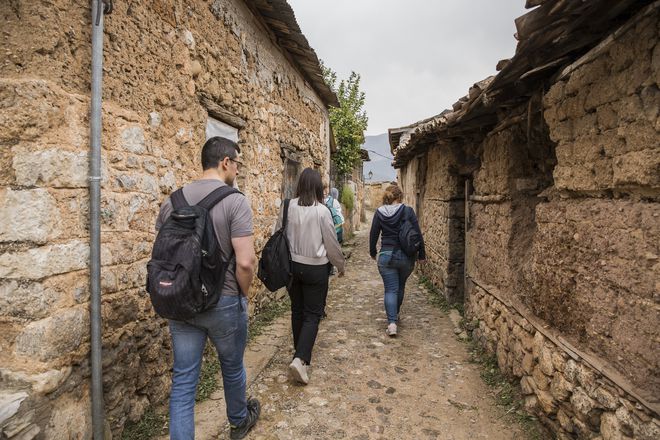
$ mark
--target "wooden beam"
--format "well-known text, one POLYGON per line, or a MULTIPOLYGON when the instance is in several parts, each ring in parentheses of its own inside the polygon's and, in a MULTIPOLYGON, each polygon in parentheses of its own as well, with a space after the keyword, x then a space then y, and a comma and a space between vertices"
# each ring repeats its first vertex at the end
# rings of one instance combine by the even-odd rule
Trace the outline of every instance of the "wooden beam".
POLYGON ((205 94, 199 94, 198 96, 201 104, 206 108, 210 116, 223 122, 239 129, 244 128, 247 124, 246 120, 245 120, 226 109, 216 102, 209 96, 205 94))
POLYGON ((520 80, 523 80, 535 74, 539 73, 566 63, 571 60, 571 57, 565 56, 558 59, 552 61, 548 63, 528 71, 520 76, 520 80))
POLYGON ((651 389, 638 387, 632 383, 605 359, 587 350, 583 350, 563 336, 559 331, 537 316, 517 298, 504 295, 497 287, 483 283, 468 274, 469 281, 496 299, 505 306, 528 321, 535 330, 542 334, 559 348, 576 361, 582 361, 600 373, 635 399, 644 407, 657 417, 660 412, 660 402, 651 389))
POLYGON ((530 9, 535 7, 538 6, 542 5, 548 1, 550 0, 526 0, 525 7, 526 9, 530 9))

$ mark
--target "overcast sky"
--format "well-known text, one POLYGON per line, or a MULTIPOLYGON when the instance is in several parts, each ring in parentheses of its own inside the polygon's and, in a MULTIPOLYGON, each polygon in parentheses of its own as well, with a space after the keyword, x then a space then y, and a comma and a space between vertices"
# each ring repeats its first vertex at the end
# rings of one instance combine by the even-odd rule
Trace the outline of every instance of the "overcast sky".
POLYGON ((495 73, 495 66, 498 60, 511 57, 515 51, 515 26, 513 20, 526 12, 524 8, 525 0, 288 0, 294 11, 301 29, 320 58, 342 78, 347 78, 352 70, 362 75, 361 89, 366 93, 366 109, 369 119, 368 136, 383 133, 389 128, 404 126, 439 113, 465 94, 473 83, 495 73))

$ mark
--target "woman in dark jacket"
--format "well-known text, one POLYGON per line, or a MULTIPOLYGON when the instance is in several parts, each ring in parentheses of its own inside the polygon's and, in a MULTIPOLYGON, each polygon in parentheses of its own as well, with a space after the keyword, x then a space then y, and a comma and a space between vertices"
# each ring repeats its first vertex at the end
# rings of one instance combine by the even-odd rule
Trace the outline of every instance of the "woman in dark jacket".
MULTIPOLYGON (((395 183, 387 188, 383 197, 383 205, 374 213, 370 234, 370 254, 373 259, 377 259, 379 271, 384 283, 384 303, 388 321, 387 334, 392 337, 396 336, 400 309, 404 296, 405 284, 408 278, 413 271, 416 257, 411 257, 402 251, 399 239, 399 231, 404 221, 407 217, 421 237, 421 232, 416 215, 412 208, 402 204, 403 195, 400 189, 395 183), (381 251, 377 253, 377 244, 379 236, 381 236, 381 251)), ((422 239, 417 257, 421 262, 426 259, 424 243, 422 239)))

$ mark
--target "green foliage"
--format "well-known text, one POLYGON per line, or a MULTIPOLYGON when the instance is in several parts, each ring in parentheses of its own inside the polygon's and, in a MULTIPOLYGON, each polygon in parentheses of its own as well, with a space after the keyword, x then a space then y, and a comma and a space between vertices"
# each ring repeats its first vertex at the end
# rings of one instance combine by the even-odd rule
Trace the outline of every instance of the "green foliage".
POLYGON ((428 299, 431 304, 437 307, 444 312, 448 312, 452 308, 441 291, 439 291, 432 281, 423 275, 420 275, 419 282, 427 289, 428 293, 428 299))
POLYGON ((265 329, 276 319, 281 316, 286 312, 290 310, 290 300, 288 296, 280 301, 275 301, 270 303, 259 311, 259 312, 254 318, 249 328, 249 340, 252 340, 262 334, 265 329))
POLYGON ((163 414, 158 414, 153 411, 153 409, 149 409, 145 413, 140 421, 136 423, 128 423, 122 433, 121 440, 148 440, 160 435, 166 434, 167 417, 163 414))
POLYGON ((347 209, 350 213, 352 211, 354 206, 355 196, 352 189, 349 185, 344 185, 341 194, 340 201, 347 209))
POLYGON ((337 86, 337 74, 321 63, 325 81, 337 95, 341 107, 329 109, 330 122, 334 135, 338 150, 333 156, 333 160, 336 166, 339 176, 345 176, 351 174, 353 170, 361 161, 360 147, 364 144, 364 132, 367 128, 368 118, 364 109, 365 95, 360 89, 361 76, 355 72, 351 72, 348 80, 341 80, 337 86))

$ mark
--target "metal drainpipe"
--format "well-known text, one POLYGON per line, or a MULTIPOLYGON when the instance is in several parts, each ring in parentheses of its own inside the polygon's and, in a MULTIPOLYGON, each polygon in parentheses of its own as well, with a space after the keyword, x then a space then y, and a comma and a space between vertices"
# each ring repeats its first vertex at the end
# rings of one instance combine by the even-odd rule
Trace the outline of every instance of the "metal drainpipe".
POLYGON ((100 240, 101 159, 102 107, 103 24, 104 13, 109 13, 112 8, 111 2, 104 0, 92 0, 92 61, 90 127, 90 242, 90 289, 91 293, 90 308, 92 398, 92 424, 94 440, 103 440, 105 436, 104 403, 102 377, 102 343, 101 320, 101 294, 100 283, 101 279, 100 240))

